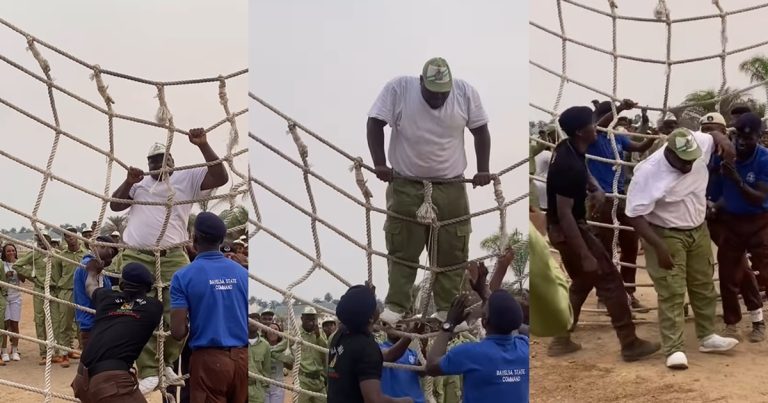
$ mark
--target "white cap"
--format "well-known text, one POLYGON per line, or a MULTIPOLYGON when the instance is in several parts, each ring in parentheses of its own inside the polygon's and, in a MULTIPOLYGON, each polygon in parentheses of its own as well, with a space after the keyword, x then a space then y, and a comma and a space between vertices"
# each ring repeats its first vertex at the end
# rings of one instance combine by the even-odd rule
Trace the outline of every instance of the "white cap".
POLYGON ((315 308, 311 306, 306 306, 308 307, 305 307, 302 313, 302 315, 316 315, 317 313, 316 309, 315 308))
POLYGON ((337 322, 337 320, 335 317, 331 316, 326 316, 321 319, 321 324, 324 324, 330 322, 337 322))
POLYGON ((120 236, 120 232, 119 231, 115 231, 111 233, 110 236, 120 236))
POLYGON ((166 153, 166 145, 161 143, 156 143, 152 145, 152 146, 149 150, 148 155, 147 153, 147 158, 157 155, 164 154, 166 153))
POLYGON ((268 308, 264 308, 260 313, 262 315, 269 313, 270 313, 274 316, 275 313, 273 309, 266 307, 268 308))
POLYGON ((719 124, 726 127, 726 123, 724 118, 721 114, 716 112, 712 112, 705 115, 700 119, 699 123, 703 125, 704 124, 719 124))
POLYGON ((233 244, 238 244, 243 246, 247 245, 242 241, 240 240, 237 240, 233 241, 233 244))

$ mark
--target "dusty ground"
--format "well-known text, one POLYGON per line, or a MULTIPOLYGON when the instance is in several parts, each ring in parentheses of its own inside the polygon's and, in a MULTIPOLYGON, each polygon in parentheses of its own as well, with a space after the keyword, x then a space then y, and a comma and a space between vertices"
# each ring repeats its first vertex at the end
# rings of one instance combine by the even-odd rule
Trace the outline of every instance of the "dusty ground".
MULTIPOLYGON (((686 330, 686 341, 689 369, 684 371, 671 371, 664 366, 664 357, 659 353, 643 361, 625 364, 621 359, 619 345, 611 326, 580 326, 574 334, 574 340, 582 344, 582 350, 570 356, 555 358, 546 357, 546 348, 551 339, 533 339, 531 351, 531 402, 768 402, 768 384, 765 380, 766 358, 768 354, 768 342, 752 344, 745 340, 727 355, 699 354, 692 321, 688 320, 686 330)), ((638 325, 638 332, 641 337, 655 341, 659 341, 658 328, 655 324, 638 325)), ((652 288, 640 288, 637 297, 648 306, 656 306, 656 296, 652 288)), ((607 317, 600 314, 585 313, 580 320, 591 321, 608 321, 607 317)), ((645 270, 638 270, 638 283, 650 283, 645 270)), ((655 310, 647 314, 636 314, 637 319, 656 319, 655 310)), ((584 308, 596 308, 596 300, 593 293, 584 308)), ((742 329, 747 331, 751 325, 747 322, 742 329)))
MULTIPOLYGON (((45 366, 38 366, 38 345, 21 339, 19 346, 22 360, 18 362, 12 362, 0 368, 0 379, 42 389, 44 385, 45 366)), ((62 368, 58 365, 53 365, 52 378, 53 392, 60 393, 72 396, 70 384, 75 374, 77 361, 72 361, 70 368, 62 368)), ((0 385, 0 401, 17 403, 24 402, 44 402, 44 395, 19 389, 5 385, 0 385)), ((23 335, 35 337, 35 332, 33 319, 32 300, 30 295, 24 293, 22 309, 22 320, 20 324, 20 330, 23 335)), ((160 394, 156 392, 151 397, 150 403, 161 402, 160 394)), ((57 402, 67 400, 53 398, 57 402)))

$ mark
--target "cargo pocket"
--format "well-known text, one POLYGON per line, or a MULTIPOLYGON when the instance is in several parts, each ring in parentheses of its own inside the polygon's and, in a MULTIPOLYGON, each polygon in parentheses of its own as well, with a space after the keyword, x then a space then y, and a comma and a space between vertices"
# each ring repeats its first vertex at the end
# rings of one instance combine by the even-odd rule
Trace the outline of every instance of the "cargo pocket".
POLYGON ((399 252, 402 252, 402 248, 403 244, 401 235, 403 227, 402 222, 387 218, 384 224, 385 240, 387 250, 389 255, 395 255, 399 252))
POLYGON ((448 239, 438 240, 441 258, 440 266, 448 266, 458 264, 464 262, 468 259, 469 250, 468 246, 469 242, 469 237, 472 231, 470 222, 464 222, 453 225, 453 227, 448 227, 442 235, 448 239))

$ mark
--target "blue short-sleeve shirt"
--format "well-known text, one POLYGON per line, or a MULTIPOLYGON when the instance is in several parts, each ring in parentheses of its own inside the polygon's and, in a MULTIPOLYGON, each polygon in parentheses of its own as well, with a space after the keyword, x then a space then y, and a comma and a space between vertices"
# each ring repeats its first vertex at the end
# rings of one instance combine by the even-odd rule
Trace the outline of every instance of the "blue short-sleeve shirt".
POLYGON ((248 346, 248 279, 247 270, 242 266, 227 258, 219 251, 199 253, 193 262, 176 272, 172 278, 170 291, 171 297, 171 309, 188 309, 190 327, 188 343, 191 350, 214 347, 227 348, 248 346))
POLYGON ((521 335, 491 335, 479 342, 461 344, 448 351, 440 363, 442 371, 445 375, 463 375, 463 403, 490 403, 499 402, 502 396, 509 402, 529 402, 529 338, 521 335))
MULTIPOLYGON (((600 161, 588 160, 588 168, 591 174, 596 180, 604 192, 608 193, 612 193, 613 189, 613 182, 615 174, 615 169, 619 169, 618 193, 625 194, 625 173, 622 165, 617 165, 600 161)), ((616 158, 612 148, 610 138, 604 133, 599 132, 596 141, 587 147, 587 154, 603 158, 612 159, 616 158)), ((623 135, 615 135, 616 146, 619 153, 619 157, 623 159, 623 151, 630 146, 630 139, 623 135)))
MULTIPOLYGON (((85 267, 94 257, 90 255, 85 255, 81 261, 79 266, 76 268, 74 276, 73 295, 75 304, 95 309, 91 298, 87 295, 85 285, 87 274, 85 267)), ((75 313, 75 317, 81 331, 90 331, 93 325, 94 315, 76 308, 75 313)), ((103 287, 108 288, 112 288, 111 278, 105 275, 103 278, 103 287)))
MULTIPOLYGON (((751 215, 760 214, 768 212, 768 200, 763 201, 762 205, 758 206, 751 204, 742 196, 741 191, 736 183, 726 178, 721 179, 723 207, 726 212, 736 215, 751 215)), ((758 183, 762 182, 768 184, 768 149, 758 144, 753 156, 749 159, 743 162, 735 161, 735 168, 745 185, 756 188, 758 183)), ((718 162, 715 167, 719 168, 720 164, 718 162)))
MULTIPOLYGON (((383 393, 388 396, 395 398, 404 397, 411 397, 415 403, 425 403, 424 393, 421 387, 420 378, 417 372, 408 370, 384 367, 382 371, 381 385, 383 393)), ((418 366, 419 362, 417 352, 410 348, 395 362, 398 364, 418 366)), ((387 340, 380 344, 381 350, 392 348, 394 344, 387 340)))

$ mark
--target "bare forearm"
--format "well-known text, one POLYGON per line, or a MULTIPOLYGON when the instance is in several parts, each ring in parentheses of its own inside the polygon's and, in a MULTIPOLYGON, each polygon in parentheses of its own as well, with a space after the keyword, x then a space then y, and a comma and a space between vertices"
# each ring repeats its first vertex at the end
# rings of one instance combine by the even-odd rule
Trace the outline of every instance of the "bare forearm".
POLYGON ((436 337, 432 345, 427 354, 426 358, 428 367, 432 366, 439 367, 439 364, 442 358, 447 352, 447 346, 449 341, 452 336, 452 333, 441 331, 436 337))
MULTIPOLYGON (((115 191, 112 195, 112 198, 119 199, 130 199, 130 189, 134 186, 125 180, 115 191)), ((110 204, 110 209, 115 212, 119 212, 128 209, 131 205, 127 203, 112 201, 110 204)))
MULTIPOLYGON (((229 180, 227 171, 222 161, 208 167, 207 176, 213 178, 212 181, 216 186, 212 187, 217 187, 227 182, 229 180)), ((206 162, 211 162, 219 160, 219 158, 211 146, 207 142, 199 147, 202 154, 206 162)))
POLYGON ((491 144, 491 139, 487 124, 473 130, 475 153, 476 153, 477 167, 477 172, 489 172, 489 164, 491 144))
POLYGON ((406 351, 412 340, 413 339, 405 337, 402 338, 390 348, 383 351, 383 358, 385 362, 396 362, 406 351))
POLYGON ((368 145, 374 166, 384 166, 387 164, 384 146, 384 127, 386 123, 374 118, 369 118, 367 125, 367 137, 368 145))
POLYGON ((657 249, 661 248, 665 246, 661 238, 657 235, 648 222, 644 217, 640 216, 641 217, 628 217, 628 221, 632 226, 641 238, 647 242, 652 246, 657 249))
POLYGON ((506 275, 509 266, 506 261, 502 262, 500 258, 499 260, 497 260, 496 268, 488 284, 489 293, 498 290, 503 282, 503 280, 506 275))

